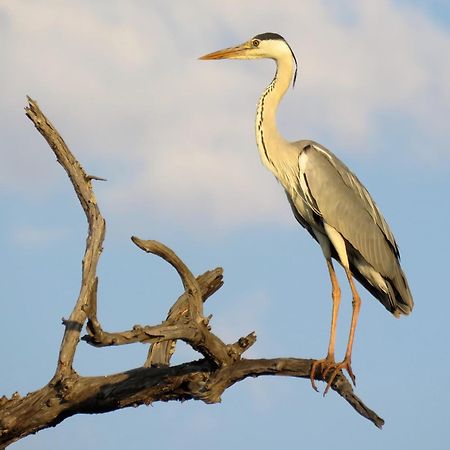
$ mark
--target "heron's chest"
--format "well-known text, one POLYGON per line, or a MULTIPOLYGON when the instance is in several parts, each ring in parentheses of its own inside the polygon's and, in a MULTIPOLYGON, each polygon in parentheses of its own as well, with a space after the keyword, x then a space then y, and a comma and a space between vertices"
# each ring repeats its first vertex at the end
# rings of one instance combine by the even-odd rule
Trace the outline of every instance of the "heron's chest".
POLYGON ((304 152, 299 154, 296 159, 296 170, 286 181, 283 185, 288 195, 291 199, 291 203, 298 213, 310 227, 315 228, 316 226, 321 229, 323 228, 320 211, 319 213, 315 199, 313 197, 308 184, 307 173, 310 162, 308 160, 308 155, 304 152))
POLYGON ((289 193, 298 191, 299 181, 298 156, 295 152, 291 152, 284 142, 279 143, 273 143, 269 148, 268 146, 264 147, 264 144, 258 145, 260 152, 261 159, 266 168, 272 173, 281 184, 285 190, 289 193))

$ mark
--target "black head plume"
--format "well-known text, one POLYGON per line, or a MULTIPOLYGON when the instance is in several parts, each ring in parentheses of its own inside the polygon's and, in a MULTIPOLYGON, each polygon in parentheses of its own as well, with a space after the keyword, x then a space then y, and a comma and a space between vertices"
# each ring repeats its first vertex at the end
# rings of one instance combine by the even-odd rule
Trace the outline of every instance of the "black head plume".
POLYGON ((260 34, 259 34, 254 37, 253 39, 264 40, 281 40, 285 41, 285 39, 280 35, 276 33, 268 32, 260 34))

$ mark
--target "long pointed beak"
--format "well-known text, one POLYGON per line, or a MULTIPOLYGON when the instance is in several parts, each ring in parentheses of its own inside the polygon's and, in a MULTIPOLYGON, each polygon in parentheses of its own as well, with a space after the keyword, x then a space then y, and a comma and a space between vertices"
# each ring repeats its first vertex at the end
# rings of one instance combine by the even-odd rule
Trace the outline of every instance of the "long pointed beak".
POLYGON ((212 60, 221 59, 238 58, 243 55, 243 54, 249 47, 244 44, 238 46, 222 49, 202 56, 197 59, 202 60, 212 60))

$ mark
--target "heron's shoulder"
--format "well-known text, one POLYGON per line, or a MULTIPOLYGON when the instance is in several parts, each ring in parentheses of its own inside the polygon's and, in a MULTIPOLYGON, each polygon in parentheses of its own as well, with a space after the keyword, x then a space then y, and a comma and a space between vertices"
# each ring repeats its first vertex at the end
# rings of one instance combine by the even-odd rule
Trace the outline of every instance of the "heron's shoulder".
POLYGON ((337 169, 351 172, 349 168, 331 151, 322 145, 312 140, 300 140, 293 143, 293 145, 297 148, 299 152, 299 156, 303 154, 305 158, 308 155, 320 157, 324 157, 337 169))

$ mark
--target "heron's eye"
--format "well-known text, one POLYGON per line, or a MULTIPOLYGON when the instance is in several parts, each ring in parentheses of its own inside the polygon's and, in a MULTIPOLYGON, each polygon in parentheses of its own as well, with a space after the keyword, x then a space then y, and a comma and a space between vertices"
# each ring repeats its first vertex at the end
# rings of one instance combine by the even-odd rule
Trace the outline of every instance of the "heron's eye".
POLYGON ((253 47, 258 47, 260 42, 260 41, 256 39, 255 38, 252 42, 253 47))

